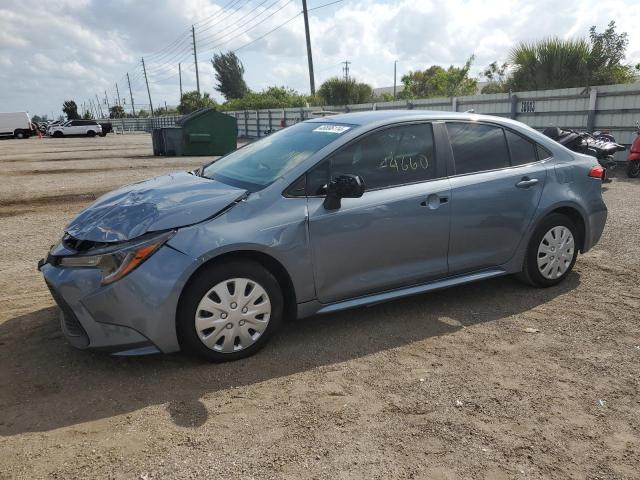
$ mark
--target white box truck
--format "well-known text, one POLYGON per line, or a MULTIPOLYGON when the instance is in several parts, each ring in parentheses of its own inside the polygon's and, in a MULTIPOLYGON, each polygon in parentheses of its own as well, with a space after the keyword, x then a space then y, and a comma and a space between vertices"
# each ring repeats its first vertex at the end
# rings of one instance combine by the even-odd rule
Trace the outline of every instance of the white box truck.
POLYGON ((29 115, 27 112, 0 112, 0 136, 14 136, 17 138, 27 138, 33 134, 31 127, 31 123, 29 115))

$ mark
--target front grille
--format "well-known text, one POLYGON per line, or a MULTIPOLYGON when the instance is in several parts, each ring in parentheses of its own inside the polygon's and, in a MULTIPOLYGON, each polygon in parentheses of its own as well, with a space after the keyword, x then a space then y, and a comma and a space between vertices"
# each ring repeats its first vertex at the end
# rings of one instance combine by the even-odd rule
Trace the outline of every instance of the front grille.
POLYGON ((47 281, 47 285, 54 300, 62 311, 62 320, 67 335, 74 337, 82 337, 88 345, 89 339, 87 333, 71 308, 68 304, 55 290, 47 281))
POLYGON ((111 244, 103 242, 98 242, 78 239, 66 233, 63 237, 62 242, 65 247, 73 251, 78 252, 85 252, 92 249, 100 248, 105 247, 111 244))

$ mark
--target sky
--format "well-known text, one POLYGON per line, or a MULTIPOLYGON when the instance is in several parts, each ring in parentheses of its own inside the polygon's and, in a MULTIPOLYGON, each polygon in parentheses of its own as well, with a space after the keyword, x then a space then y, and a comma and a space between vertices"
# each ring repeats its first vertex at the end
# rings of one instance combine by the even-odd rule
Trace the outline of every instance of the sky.
MULTIPOLYGON (((250 89, 258 91, 271 85, 286 86, 308 94, 309 80, 301 0, 58 0, 54 1, 0 0, 0 111, 27 111, 32 114, 60 116, 63 100, 73 99, 80 106, 91 100, 106 112, 105 92, 110 106, 117 102, 116 84, 127 111, 131 104, 126 75, 128 71, 136 108, 149 108, 141 61, 144 56, 154 107, 179 103, 178 63, 182 64, 183 91, 196 89, 195 65, 191 40, 191 25, 195 28, 201 91, 209 92, 219 101, 223 100, 215 90, 214 72, 210 60, 215 52, 234 50, 244 64, 246 81, 250 89)), ((436 64, 461 66, 474 54, 473 75, 478 75, 492 60, 507 61, 511 49, 520 41, 531 41, 549 36, 586 37, 592 24, 602 31, 613 18, 619 32, 628 31, 630 43, 626 60, 633 64, 640 62, 640 13, 636 0, 609 0, 605 3, 593 0, 516 0, 442 1, 420 0, 344 0, 323 7, 334 0, 307 0, 316 85, 330 77, 343 75, 341 62, 350 61, 350 76, 378 88, 393 85, 393 65, 397 59, 398 83, 403 73, 436 64)))

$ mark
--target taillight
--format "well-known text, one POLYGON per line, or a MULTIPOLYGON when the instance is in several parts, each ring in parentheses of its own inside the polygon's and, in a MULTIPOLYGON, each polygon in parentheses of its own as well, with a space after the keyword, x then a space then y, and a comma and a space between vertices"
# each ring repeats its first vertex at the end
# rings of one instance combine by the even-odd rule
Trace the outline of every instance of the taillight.
POLYGON ((602 166, 598 165, 596 165, 591 168, 588 175, 589 177, 596 178, 603 180, 605 179, 605 170, 602 166))

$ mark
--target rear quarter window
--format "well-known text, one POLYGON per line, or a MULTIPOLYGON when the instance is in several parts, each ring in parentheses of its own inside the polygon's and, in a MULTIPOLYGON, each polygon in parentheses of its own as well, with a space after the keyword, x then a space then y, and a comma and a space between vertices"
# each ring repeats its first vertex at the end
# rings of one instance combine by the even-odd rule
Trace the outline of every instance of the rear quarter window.
POLYGON ((507 138, 509 148, 511 156, 511 162, 513 166, 522 165, 536 162, 538 160, 536 152, 536 146, 534 143, 520 135, 508 130, 505 130, 505 134, 507 138))
POLYGON ((536 144, 537 156, 538 154, 538 160, 542 160, 553 157, 552 156, 552 154, 544 147, 538 144, 536 144))

